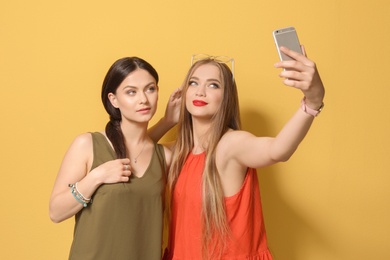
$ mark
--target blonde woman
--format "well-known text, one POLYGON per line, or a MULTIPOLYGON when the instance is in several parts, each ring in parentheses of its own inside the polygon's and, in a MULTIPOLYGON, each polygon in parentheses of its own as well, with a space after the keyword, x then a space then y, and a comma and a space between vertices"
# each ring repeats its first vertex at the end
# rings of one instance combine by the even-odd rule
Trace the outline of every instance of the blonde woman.
MULTIPOLYGON (((192 64, 182 87, 182 103, 176 143, 174 147, 172 163, 168 179, 168 186, 170 193, 170 237, 165 259, 252 259, 271 260, 272 256, 268 248, 262 210, 259 186, 255 169, 288 160, 293 154, 305 136, 315 118, 323 106, 324 88, 314 62, 303 55, 282 47, 284 53, 293 58, 293 61, 278 62, 274 67, 286 69, 279 74, 284 80, 284 84, 302 91, 303 98, 300 104, 297 100, 297 110, 276 137, 258 137, 240 129, 240 119, 237 90, 233 74, 226 61, 215 57, 204 58, 192 64)), ((163 132, 156 131, 152 138, 158 139, 163 132)))

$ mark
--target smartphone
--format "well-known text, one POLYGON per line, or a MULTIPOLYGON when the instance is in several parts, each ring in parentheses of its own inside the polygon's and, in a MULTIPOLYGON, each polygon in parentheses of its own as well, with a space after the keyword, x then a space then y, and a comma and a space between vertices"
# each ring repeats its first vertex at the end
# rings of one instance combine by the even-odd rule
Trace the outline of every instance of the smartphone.
POLYGON ((292 58, 280 51, 280 47, 283 46, 288 48, 294 51, 302 54, 301 46, 298 38, 297 33, 294 27, 287 27, 285 28, 281 28, 273 31, 273 35, 275 44, 278 52, 279 57, 281 61, 290 60, 292 60, 292 58))

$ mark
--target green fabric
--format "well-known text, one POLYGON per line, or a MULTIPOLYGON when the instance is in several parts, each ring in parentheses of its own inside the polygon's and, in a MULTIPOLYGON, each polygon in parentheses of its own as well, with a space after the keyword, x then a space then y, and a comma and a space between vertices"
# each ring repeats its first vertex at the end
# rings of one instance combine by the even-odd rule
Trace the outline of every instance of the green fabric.
MULTIPOLYGON (((71 249, 69 259, 76 260, 102 260, 161 259, 161 255, 163 224, 163 214, 166 174, 165 157, 163 147, 155 143, 155 149, 149 167, 141 178, 132 177, 128 183, 106 184, 100 186, 93 195, 93 202, 79 212, 75 217, 76 221, 74 233, 74 238, 71 249)), ((94 150, 94 160, 92 169, 103 163, 116 158, 115 153, 108 142, 105 136, 97 132, 92 134, 94 150)))

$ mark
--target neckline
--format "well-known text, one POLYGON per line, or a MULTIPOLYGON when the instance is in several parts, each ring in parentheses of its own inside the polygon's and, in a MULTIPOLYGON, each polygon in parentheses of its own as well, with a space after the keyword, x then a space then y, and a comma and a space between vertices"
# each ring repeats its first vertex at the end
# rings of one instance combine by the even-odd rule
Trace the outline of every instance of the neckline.
MULTIPOLYGON (((134 174, 132 174, 130 175, 130 179, 143 179, 147 173, 151 166, 155 156, 156 146, 157 144, 154 142, 153 141, 154 146, 154 150, 151 157, 148 165, 142 175, 142 176, 139 177, 134 174)), ((104 139, 106 143, 110 148, 114 156, 114 160, 118 158, 116 158, 116 153, 110 141, 106 135, 101 132, 96 132, 99 134, 104 137, 104 139)))
POLYGON ((191 151, 190 154, 193 156, 198 156, 202 155, 206 153, 206 151, 204 151, 200 153, 198 153, 196 154, 191 151))

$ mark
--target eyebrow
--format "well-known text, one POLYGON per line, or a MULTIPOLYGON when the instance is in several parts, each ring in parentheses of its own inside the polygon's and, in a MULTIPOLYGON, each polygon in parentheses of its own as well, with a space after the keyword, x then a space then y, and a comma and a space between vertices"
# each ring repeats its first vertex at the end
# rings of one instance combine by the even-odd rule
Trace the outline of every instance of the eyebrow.
MULTIPOLYGON (((210 78, 206 80, 206 82, 217 81, 219 83, 221 83, 221 80, 213 78, 210 78)), ((199 78, 194 76, 192 76, 188 79, 191 80, 192 79, 199 80, 199 78)))
POLYGON ((144 89, 152 85, 153 85, 157 86, 156 82, 152 82, 154 81, 151 82, 147 84, 143 87, 139 87, 130 85, 125 85, 122 89, 130 88, 139 89, 144 89))

